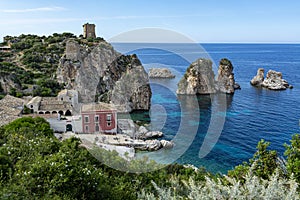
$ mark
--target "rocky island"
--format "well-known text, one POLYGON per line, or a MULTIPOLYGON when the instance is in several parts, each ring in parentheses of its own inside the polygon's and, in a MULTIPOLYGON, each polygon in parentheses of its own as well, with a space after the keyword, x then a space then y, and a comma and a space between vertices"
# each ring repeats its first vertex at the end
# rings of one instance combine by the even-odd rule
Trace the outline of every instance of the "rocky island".
POLYGON ((272 90, 284 90, 289 88, 291 89, 294 87, 287 82, 287 81, 282 78, 282 74, 283 73, 272 70, 269 70, 267 74, 266 78, 264 78, 264 70, 263 68, 259 68, 257 72, 257 75, 250 81, 251 85, 258 87, 263 87, 272 90))
POLYGON ((149 71, 148 76, 149 74, 149 78, 163 78, 170 79, 175 78, 175 77, 174 73, 173 75, 170 69, 166 68, 151 68, 149 71))
POLYGON ((212 67, 212 61, 208 59, 200 58, 191 64, 186 71, 186 72, 178 84, 177 94, 212 94, 218 92, 230 94, 233 94, 236 89, 240 89, 240 87, 235 81, 233 72, 233 66, 231 62, 227 59, 223 59, 220 61, 217 80, 215 80, 215 76, 212 67))

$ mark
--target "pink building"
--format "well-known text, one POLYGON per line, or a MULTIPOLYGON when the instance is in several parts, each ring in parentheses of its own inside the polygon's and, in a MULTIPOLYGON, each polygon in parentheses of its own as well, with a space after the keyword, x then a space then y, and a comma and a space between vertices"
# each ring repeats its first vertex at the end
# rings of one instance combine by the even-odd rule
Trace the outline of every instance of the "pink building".
POLYGON ((116 134, 117 132, 117 111, 112 105, 104 103, 95 103, 91 104, 84 104, 81 109, 82 125, 82 132, 85 133, 103 133, 116 134))

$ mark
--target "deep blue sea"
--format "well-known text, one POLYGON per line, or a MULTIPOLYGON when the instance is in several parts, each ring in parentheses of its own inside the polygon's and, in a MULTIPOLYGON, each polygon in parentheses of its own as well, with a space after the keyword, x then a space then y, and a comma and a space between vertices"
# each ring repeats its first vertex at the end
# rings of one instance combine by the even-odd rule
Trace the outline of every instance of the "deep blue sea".
MULTIPOLYGON (((256 150, 257 143, 262 139, 271 142, 270 149, 275 149, 282 157, 285 150, 283 144, 288 143, 294 133, 300 133, 299 121, 300 117, 300 44, 167 44, 113 44, 115 49, 122 53, 129 54, 136 53, 146 69, 158 67, 168 67, 176 74, 176 79, 166 80, 151 80, 152 96, 152 106, 150 123, 153 129, 161 129, 165 134, 164 139, 175 141, 175 148, 152 153, 143 153, 159 162, 166 163, 174 162, 184 164, 191 164, 198 167, 203 166, 210 171, 224 173, 252 157, 256 150), (183 75, 190 63, 201 57, 211 58, 214 62, 213 68, 216 75, 220 58, 229 58, 233 64, 236 82, 240 84, 242 89, 236 91, 234 95, 203 95, 195 97, 191 96, 177 96, 175 92, 177 83, 183 75), (282 72, 284 78, 295 87, 291 90, 273 91, 252 87, 249 82, 256 75, 257 69, 263 67, 266 73, 270 69, 282 72)), ((146 113, 138 113, 138 117, 147 118, 146 113)))

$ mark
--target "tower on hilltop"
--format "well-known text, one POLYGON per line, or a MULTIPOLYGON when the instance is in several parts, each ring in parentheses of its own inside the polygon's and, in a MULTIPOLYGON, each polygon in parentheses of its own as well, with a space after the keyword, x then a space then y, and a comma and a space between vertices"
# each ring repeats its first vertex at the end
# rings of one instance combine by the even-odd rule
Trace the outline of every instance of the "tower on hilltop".
POLYGON ((95 24, 91 24, 87 23, 83 25, 83 37, 86 38, 96 38, 95 28, 95 24))

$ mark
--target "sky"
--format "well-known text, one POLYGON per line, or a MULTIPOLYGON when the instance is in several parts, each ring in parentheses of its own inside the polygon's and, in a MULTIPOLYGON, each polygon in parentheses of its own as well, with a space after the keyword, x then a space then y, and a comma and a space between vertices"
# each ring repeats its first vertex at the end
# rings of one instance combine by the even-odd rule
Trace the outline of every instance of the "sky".
MULTIPOLYGON (((77 35, 82 34, 82 25, 87 22, 96 24, 96 30, 97 36, 103 37, 108 40, 111 38, 130 31, 148 28, 162 29, 178 33, 196 42, 205 43, 300 43, 300 0, 294 0, 186 0, 93 0, 86 1, 80 0, 53 0, 49 1, 41 0, 0 0, 0 42, 5 35, 17 36, 21 34, 26 34, 49 35, 56 33, 71 32, 77 35)), ((164 39, 169 38, 169 42, 173 41, 168 37, 163 37, 157 42, 163 42, 164 39)), ((151 33, 144 33, 146 38, 152 35, 151 33)), ((178 38, 173 42, 180 42, 178 38)))

